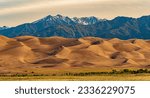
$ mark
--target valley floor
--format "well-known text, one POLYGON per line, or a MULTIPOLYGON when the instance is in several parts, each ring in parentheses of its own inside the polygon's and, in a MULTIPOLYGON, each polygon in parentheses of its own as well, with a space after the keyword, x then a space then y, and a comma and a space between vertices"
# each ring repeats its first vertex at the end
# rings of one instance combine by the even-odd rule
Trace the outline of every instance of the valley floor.
POLYGON ((14 77, 8 76, 0 76, 0 81, 150 81, 150 74, 141 74, 135 75, 131 74, 133 75, 129 74, 121 74, 119 75, 108 75, 92 76, 19 76, 21 77, 15 76, 14 77))
MULTIPOLYGON (((148 69, 137 69, 133 68, 127 69, 122 69, 118 68, 114 69, 109 69, 105 68, 101 69, 91 68, 78 68, 74 69, 58 69, 40 70, 34 70, 34 72, 35 73, 12 73, 8 74, 2 73, 0 75, 0 81, 150 81, 150 70, 148 69)), ((29 70, 32 72, 33 70, 29 70)))

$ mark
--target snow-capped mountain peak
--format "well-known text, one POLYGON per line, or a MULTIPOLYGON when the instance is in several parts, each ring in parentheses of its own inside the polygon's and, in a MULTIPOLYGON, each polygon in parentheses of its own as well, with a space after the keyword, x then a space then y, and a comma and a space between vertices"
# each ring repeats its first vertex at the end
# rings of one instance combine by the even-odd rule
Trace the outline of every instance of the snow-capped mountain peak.
POLYGON ((83 17, 79 18, 75 17, 74 18, 70 18, 67 16, 63 16, 59 14, 55 16, 53 16, 49 15, 41 19, 34 22, 32 23, 43 22, 43 21, 48 22, 60 24, 70 24, 68 25, 74 24, 89 25, 94 24, 102 20, 100 19, 99 19, 93 16, 91 17, 83 17))
POLYGON ((11 27, 4 26, 2 27, 0 27, 0 30, 2 30, 10 28, 11 27))
POLYGON ((85 25, 89 25, 97 23, 97 22, 101 20, 93 16, 91 17, 83 17, 79 18, 75 17, 71 19, 76 23, 82 24, 85 25))

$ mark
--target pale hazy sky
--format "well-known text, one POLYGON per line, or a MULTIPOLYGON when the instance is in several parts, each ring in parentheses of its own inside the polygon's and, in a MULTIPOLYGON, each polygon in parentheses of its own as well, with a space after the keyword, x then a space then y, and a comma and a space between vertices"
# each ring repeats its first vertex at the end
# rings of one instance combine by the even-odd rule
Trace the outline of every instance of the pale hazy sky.
POLYGON ((145 15, 150 15, 150 0, 0 0, 0 26, 5 26, 3 25, 10 26, 15 26, 23 23, 30 22, 37 20, 50 14, 51 15, 61 14, 65 16, 69 16, 72 17, 77 16, 75 17, 90 16, 95 16, 101 18, 111 19, 117 16, 122 16, 139 17, 145 15))

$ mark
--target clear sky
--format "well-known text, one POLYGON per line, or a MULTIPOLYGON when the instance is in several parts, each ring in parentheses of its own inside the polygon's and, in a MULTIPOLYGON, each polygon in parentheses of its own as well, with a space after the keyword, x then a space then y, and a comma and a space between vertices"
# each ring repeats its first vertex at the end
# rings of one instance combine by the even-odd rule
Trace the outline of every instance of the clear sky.
POLYGON ((30 22, 37 20, 50 14, 51 15, 61 14, 65 16, 75 17, 90 16, 95 16, 101 18, 111 19, 117 16, 121 16, 138 17, 145 15, 150 15, 150 0, 0 0, 0 26, 15 26, 23 23, 30 22))

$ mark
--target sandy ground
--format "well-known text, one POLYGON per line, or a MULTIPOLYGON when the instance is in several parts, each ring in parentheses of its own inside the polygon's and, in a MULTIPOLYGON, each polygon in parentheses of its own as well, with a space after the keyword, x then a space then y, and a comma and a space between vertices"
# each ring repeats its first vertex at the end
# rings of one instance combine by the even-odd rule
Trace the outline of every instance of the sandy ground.
POLYGON ((90 68, 103 69, 124 68, 145 68, 149 69, 150 67, 150 41, 148 40, 135 39, 127 40, 122 40, 114 38, 115 39, 105 39, 93 37, 86 37, 77 39, 73 38, 52 37, 42 38, 35 37, 31 36, 21 36, 14 38, 8 38, 4 36, 0 36, 0 74, 4 74, 25 73, 27 74, 32 73, 47 73, 53 70, 69 69, 82 68, 90 68))

